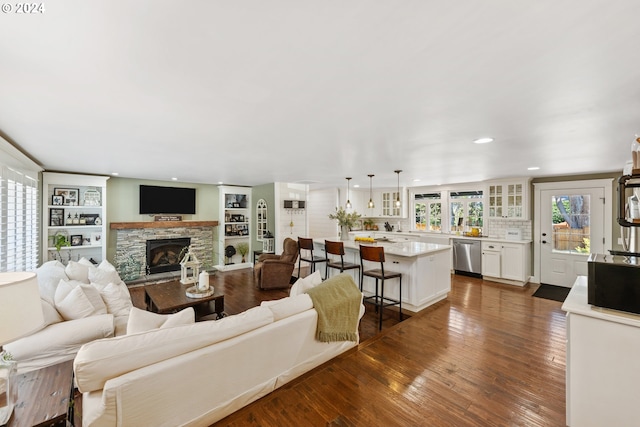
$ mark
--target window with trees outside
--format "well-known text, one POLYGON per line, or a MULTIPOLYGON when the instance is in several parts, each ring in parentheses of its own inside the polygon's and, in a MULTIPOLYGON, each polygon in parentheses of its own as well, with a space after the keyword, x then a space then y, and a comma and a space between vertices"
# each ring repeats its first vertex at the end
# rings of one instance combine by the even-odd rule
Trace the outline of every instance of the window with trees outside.
POLYGON ((553 247, 553 252, 576 253, 586 254, 590 253, 590 196, 586 194, 584 195, 558 195, 552 197, 553 247))
POLYGON ((428 193, 424 194, 417 194, 414 196, 415 206, 415 230, 438 231, 442 231, 442 208, 441 193, 428 193))
POLYGON ((483 226, 483 191, 452 191, 449 196, 450 216, 450 230, 453 232, 462 232, 476 226, 480 228, 483 226))

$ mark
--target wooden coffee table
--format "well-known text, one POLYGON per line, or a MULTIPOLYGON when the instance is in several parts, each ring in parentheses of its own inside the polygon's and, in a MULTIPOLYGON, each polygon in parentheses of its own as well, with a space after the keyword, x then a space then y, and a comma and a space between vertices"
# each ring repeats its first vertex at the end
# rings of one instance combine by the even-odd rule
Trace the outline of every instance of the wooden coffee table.
POLYGON ((67 426, 68 413, 73 423, 72 401, 73 391, 73 361, 71 360, 15 376, 18 386, 18 400, 14 408, 12 416, 6 427, 30 426, 67 426))
POLYGON ((193 284, 183 285, 178 280, 158 284, 148 285, 145 286, 145 301, 148 312, 149 311, 161 314, 169 314, 177 312, 188 307, 194 307, 197 322, 204 317, 215 313, 218 318, 224 317, 224 294, 216 290, 214 294, 210 296, 201 298, 191 298, 186 296, 186 290, 194 285, 193 284))

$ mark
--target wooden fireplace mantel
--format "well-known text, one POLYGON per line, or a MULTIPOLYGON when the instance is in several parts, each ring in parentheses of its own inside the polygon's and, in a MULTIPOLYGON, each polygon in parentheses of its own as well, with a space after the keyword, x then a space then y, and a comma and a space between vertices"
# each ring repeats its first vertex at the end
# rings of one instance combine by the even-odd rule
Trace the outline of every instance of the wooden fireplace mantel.
POLYGON ((151 228, 167 228, 190 227, 214 227, 219 225, 219 221, 147 221, 143 222, 110 222, 110 229, 128 229, 151 228))

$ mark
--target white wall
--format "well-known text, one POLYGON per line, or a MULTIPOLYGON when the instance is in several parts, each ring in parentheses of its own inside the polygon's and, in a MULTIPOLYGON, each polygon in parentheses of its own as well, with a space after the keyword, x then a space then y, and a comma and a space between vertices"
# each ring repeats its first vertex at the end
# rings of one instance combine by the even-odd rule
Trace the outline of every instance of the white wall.
POLYGON ((277 206, 275 210, 276 214, 275 220, 276 222, 275 239, 275 253, 282 253, 284 239, 288 237, 297 241, 297 237, 307 237, 308 230, 307 217, 307 209, 284 209, 284 200, 290 200, 307 201, 308 186, 304 184, 284 183, 275 183, 275 202, 277 206))
POLYGON ((329 237, 329 238, 338 236, 338 228, 337 221, 329 219, 328 215, 335 212, 336 207, 338 203, 339 192, 336 188, 311 191, 309 193, 308 211, 309 229, 309 237, 316 238, 329 237))

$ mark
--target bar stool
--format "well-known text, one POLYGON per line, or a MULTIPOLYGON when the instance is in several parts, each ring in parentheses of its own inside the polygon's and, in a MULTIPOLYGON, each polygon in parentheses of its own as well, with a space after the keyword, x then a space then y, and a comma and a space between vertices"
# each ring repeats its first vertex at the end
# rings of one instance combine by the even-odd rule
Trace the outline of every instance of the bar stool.
POLYGON ((317 263, 326 262, 326 259, 323 257, 313 255, 313 248, 314 250, 313 239, 309 238, 298 237, 298 249, 299 253, 298 268, 298 279, 300 276, 301 261, 305 261, 311 264, 311 273, 315 272, 315 266, 317 263), (305 256, 304 257, 302 251, 308 251, 308 255, 305 256))
MULTIPOLYGON (((328 274, 328 269, 332 268, 340 270, 340 273, 344 272, 345 270, 356 269, 360 270, 360 265, 353 263, 348 262, 344 262, 344 257, 345 253, 343 241, 338 242, 325 240, 325 252, 326 258, 325 275, 325 279, 329 277, 328 274), (340 261, 333 260, 328 256, 331 255, 340 256, 340 261)), ((362 284, 360 281, 360 287, 362 290, 362 284)))
POLYGON ((401 305, 402 285, 402 274, 397 272, 389 271, 385 271, 384 266, 385 259, 383 246, 368 246, 360 245, 361 272, 360 287, 362 292, 363 276, 374 277, 376 286, 375 291, 375 295, 364 298, 364 300, 370 299, 374 300, 377 313, 379 310, 379 331, 382 327, 382 312, 384 307, 398 305, 399 307, 399 319, 401 322, 403 318, 401 305), (394 278, 399 278, 399 295, 397 300, 390 298, 384 296, 384 288, 385 280, 394 278), (380 268, 367 270, 364 269, 364 261, 375 262, 380 264, 380 268), (381 285, 380 294, 378 294, 378 282, 381 281, 381 285))

